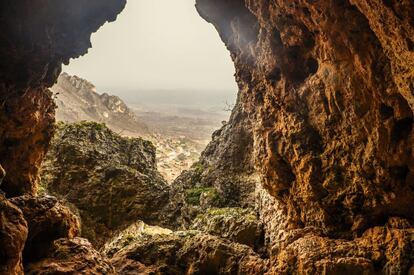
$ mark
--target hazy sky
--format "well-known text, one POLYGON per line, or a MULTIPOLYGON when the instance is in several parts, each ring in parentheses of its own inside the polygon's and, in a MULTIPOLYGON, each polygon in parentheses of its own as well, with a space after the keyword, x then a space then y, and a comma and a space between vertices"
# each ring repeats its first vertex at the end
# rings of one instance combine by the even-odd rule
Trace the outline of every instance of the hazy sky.
POLYGON ((118 17, 117 21, 105 25, 96 33, 92 37, 92 48, 87 55, 71 61, 70 65, 64 68, 66 72, 83 77, 94 83, 100 92, 107 91, 115 94, 120 91, 158 90, 177 90, 181 89, 198 91, 217 90, 236 95, 237 89, 234 78, 234 67, 228 52, 213 26, 204 21, 197 13, 194 6, 194 0, 129 0, 125 9, 118 17))

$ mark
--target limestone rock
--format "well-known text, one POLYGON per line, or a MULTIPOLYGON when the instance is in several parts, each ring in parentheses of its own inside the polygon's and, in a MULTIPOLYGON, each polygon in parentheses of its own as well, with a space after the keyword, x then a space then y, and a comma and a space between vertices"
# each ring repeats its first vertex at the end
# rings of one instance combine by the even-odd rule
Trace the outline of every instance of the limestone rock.
POLYGON ((23 212, 24 218, 27 222, 28 226, 28 234, 24 249, 23 255, 25 262, 31 262, 42 258, 44 253, 47 251, 54 241, 60 238, 73 238, 77 236, 80 230, 79 220, 68 208, 64 206, 55 198, 50 196, 42 197, 33 197, 29 195, 11 198, 10 202, 17 206, 23 212))
POLYGON ((147 126, 137 118, 133 111, 118 97, 105 93, 99 94, 94 85, 86 80, 76 76, 71 76, 66 73, 62 73, 59 77, 57 83, 50 89, 54 94, 57 107, 56 114, 56 120, 71 123, 82 121, 92 121, 104 123, 111 129, 116 132, 120 132, 132 136, 149 136, 150 132, 147 126))
POLYGON ((267 261, 262 259, 250 248, 246 246, 229 242, 229 241, 195 231, 182 231, 172 233, 168 235, 161 234, 153 235, 144 235, 139 238, 132 241, 130 245, 119 251, 112 257, 111 261, 118 273, 125 274, 224 274, 263 274, 267 267, 267 261))
POLYGON ((49 192, 67 201, 79 211, 82 222, 82 235, 88 238, 91 242, 99 247, 112 236, 112 232, 123 229, 138 220, 143 220, 149 223, 157 221, 163 206, 167 203, 169 186, 157 171, 155 157, 155 149, 151 142, 133 138, 123 138, 112 131, 102 124, 90 122, 83 122, 72 124, 60 124, 43 167, 42 176, 42 185, 49 192))
POLYGON ((390 274, 409 274, 409 270, 413 264, 413 260, 411 247, 414 241, 414 230, 393 228, 388 225, 384 227, 375 227, 368 230, 359 238, 351 241, 321 237, 311 232, 297 232, 296 237, 291 243, 281 249, 280 253, 277 259, 272 263, 270 273, 277 274, 390 274))
POLYGON ((91 244, 86 239, 78 238, 72 239, 59 239, 53 242, 53 246, 48 251, 47 255, 41 260, 37 262, 31 263, 25 268, 25 274, 51 274, 88 274, 95 275, 108 274, 106 275, 116 274, 114 269, 109 262, 109 261, 93 248, 91 244))
POLYGON ((194 230, 198 230, 213 235, 235 242, 247 245, 253 248, 258 248, 262 239, 262 229, 260 221, 259 221, 256 213, 248 209, 236 208, 213 208, 207 210, 205 214, 201 214, 197 216, 190 228, 194 230))
POLYGON ((0 53, 0 162, 7 173, 2 185, 2 190, 6 192, 8 197, 22 195, 26 193, 35 194, 38 180, 38 171, 53 134, 54 110, 55 106, 51 94, 46 88, 53 85, 60 72, 62 63, 68 64, 70 58, 78 57, 86 53, 91 46, 90 35, 106 22, 115 20, 118 13, 124 8, 126 1, 122 0, 93 0, 86 3, 65 0, 57 2, 52 0, 40 3, 36 1, 15 1, 7 0, 0 3, 0 22, 3 27, 0 33, 1 40, 0 53))
POLYGON ((141 221, 139 221, 124 229, 119 232, 111 239, 106 242, 104 247, 102 248, 102 252, 109 257, 113 257, 114 254, 123 249, 127 246, 134 242, 134 241, 147 236, 161 235, 162 236, 170 234, 174 232, 168 229, 157 226, 152 226, 148 225, 141 221))
POLYGON ((382 225, 384 218, 393 215, 414 218, 410 205, 414 195, 413 104, 414 72, 412 68, 414 54, 411 47, 414 29, 412 18, 414 7, 410 1, 328 1, 231 1, 197 0, 197 8, 202 16, 216 27, 231 53, 236 66, 236 79, 240 88, 238 105, 246 114, 246 125, 253 125, 252 137, 254 146, 253 157, 263 185, 283 209, 290 228, 313 226, 321 228, 328 236, 336 238, 352 238, 360 235, 367 229, 376 225, 382 225))
POLYGON ((22 255, 25 243, 28 233, 27 223, 21 210, 7 200, 4 196, 0 194, 0 274, 4 275, 13 274, 23 274, 23 265, 22 255))
POLYGON ((171 185, 169 204, 163 212, 165 224, 176 228, 187 228, 191 225, 192 221, 198 214, 202 214, 210 208, 235 207, 239 207, 253 209, 255 206, 256 186, 259 182, 259 178, 253 167, 252 149, 253 150, 252 127, 247 120, 246 113, 237 106, 231 116, 229 123, 225 125, 220 129, 213 133, 212 140, 203 152, 199 161, 192 166, 188 171, 184 171, 171 185))

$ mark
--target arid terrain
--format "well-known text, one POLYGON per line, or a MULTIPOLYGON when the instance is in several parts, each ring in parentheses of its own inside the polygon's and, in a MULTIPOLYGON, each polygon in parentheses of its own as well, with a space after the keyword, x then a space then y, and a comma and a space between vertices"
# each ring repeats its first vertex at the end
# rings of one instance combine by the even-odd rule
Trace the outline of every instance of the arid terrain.
MULTIPOLYGON (((211 139, 212 133, 221 127, 223 122, 230 115, 225 102, 213 102, 206 105, 188 102, 188 96, 176 92, 173 104, 168 104, 160 97, 159 104, 153 95, 147 103, 126 103, 119 97, 97 91, 96 87, 88 81, 77 76, 71 76, 63 72, 55 85, 51 88, 57 105, 56 120, 64 122, 70 122, 91 121, 105 124, 111 129, 122 136, 129 137, 142 137, 153 142, 156 148, 157 164, 159 171, 168 182, 174 180, 182 171, 190 168, 192 164, 198 160, 202 151, 211 139)), ((146 100, 145 94, 136 97, 146 100)), ((135 98, 130 100, 136 102, 135 98)))

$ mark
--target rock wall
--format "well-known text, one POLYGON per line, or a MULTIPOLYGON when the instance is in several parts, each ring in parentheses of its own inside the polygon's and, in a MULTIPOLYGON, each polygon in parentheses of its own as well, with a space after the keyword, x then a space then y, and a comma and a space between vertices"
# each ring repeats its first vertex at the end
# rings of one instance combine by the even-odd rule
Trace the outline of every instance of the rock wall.
POLYGON ((413 219, 414 213, 409 206, 413 197, 414 171, 414 158, 412 147, 414 136, 412 129, 413 119, 414 80, 412 39, 414 39, 413 4, 408 1, 350 1, 221 1, 197 0, 197 8, 203 17, 214 24, 231 53, 237 68, 236 76, 240 89, 240 104, 254 126, 254 159, 264 185, 271 195, 282 203, 291 227, 298 228, 313 226, 321 228, 327 236, 349 238, 357 236, 369 227, 384 224, 389 216, 399 216, 413 219))
MULTIPOLYGON (((197 188, 213 187, 221 191, 236 182, 236 190, 244 190, 234 203, 238 206, 254 204, 264 224, 269 261, 262 261, 250 249, 246 254, 253 255, 255 272, 275 274, 405 274, 414 272, 412 247, 414 242, 412 201, 414 197, 413 111, 414 107, 414 3, 408 0, 294 0, 197 0, 197 8, 202 17, 215 26, 230 52, 236 66, 236 77, 239 87, 239 98, 231 123, 218 134, 201 161, 211 170, 201 171, 197 188), (217 178, 227 170, 240 179, 243 175, 259 176, 261 181, 215 181, 213 175, 217 178), (252 191, 258 196, 251 200, 252 191)), ((106 21, 114 20, 125 4, 122 0, 62 1, 6 1, 0 4, 0 99, 0 163, 6 174, 1 186, 8 197, 35 193, 38 169, 51 137, 54 107, 50 94, 46 89, 54 83, 60 71, 60 64, 85 53, 90 46, 90 34, 106 21)), ((26 239, 31 236, 31 216, 24 213, 27 209, 1 197, 1 244, 10 244, 10 250, 1 249, 3 273, 21 273, 24 265, 33 267, 35 263, 25 263, 23 249, 26 239)), ((59 251, 68 252, 67 247, 80 247, 94 272, 100 268, 110 274, 113 270, 86 242, 62 240, 46 240, 50 249, 38 266, 41 271, 62 256, 59 251)), ((217 265, 213 271, 207 267, 221 258, 207 253, 205 266, 195 266, 190 258, 186 272, 254 273, 253 269, 245 269, 231 261, 217 265)), ((121 259, 136 259, 145 263, 141 250, 145 245, 119 255, 121 259)), ((211 190, 191 190, 190 203, 206 197, 203 193, 211 194, 211 190)), ((197 251, 191 242, 180 252, 183 257, 197 251)), ((76 264, 69 268, 74 272, 82 272, 83 267, 76 264)), ((148 264, 161 263, 167 259, 151 258, 148 264)), ((69 254, 75 264, 79 262, 79 253, 69 254)), ((35 200, 36 205, 48 205, 47 201, 35 200)), ((128 269, 120 259, 121 270, 128 269)), ((173 243, 183 243, 180 236, 173 243)), ((200 243, 212 238, 202 237, 200 243)), ((234 251, 231 243, 226 250, 234 251)), ((75 237, 68 233, 64 238, 75 237)), ((173 252, 171 259, 178 259, 173 252)), ((221 255, 220 249, 212 249, 221 255)))
POLYGON ((90 46, 90 35, 106 22, 115 20, 117 15, 124 7, 125 1, 119 0, 65 1, 39 0, 30 1, 22 0, 5 0, 0 3, 0 91, 0 249, 0 274, 38 274, 47 271, 54 273, 69 273, 108 274, 113 270, 111 266, 105 266, 105 260, 92 247, 77 239, 69 241, 78 234, 79 225, 75 216, 55 199, 50 197, 33 197, 37 190, 39 168, 53 134, 54 112, 55 105, 51 95, 47 88, 53 85, 60 73, 62 63, 68 64, 69 59, 85 54, 90 46), (44 269, 42 265, 27 267, 39 261, 41 257, 52 257, 54 271, 48 267, 44 269), (70 264, 64 261, 60 262, 56 258, 67 259, 70 264), (54 243, 57 238, 61 238, 59 242, 54 243), (72 248, 72 254, 67 251, 72 248))
MULTIPOLYGON (((197 0, 197 9, 201 15, 215 26, 230 52, 236 66, 236 77, 239 87, 238 109, 246 114, 241 125, 252 125, 253 149, 250 154, 263 187, 257 186, 255 204, 266 230, 265 242, 272 262, 269 272, 279 274, 304 273, 351 274, 383 272, 394 274, 406 274, 413 264, 412 252, 402 247, 411 246, 413 238, 412 221, 414 214, 410 206, 413 196, 414 175, 413 124, 414 71, 412 65, 414 59, 413 42, 414 36, 413 3, 406 1, 252 1, 236 0, 232 1, 197 0), (388 245, 394 242, 401 242, 402 246, 392 253, 402 256, 398 259, 387 252, 392 250, 388 245), (372 245, 374 239, 388 249, 380 251, 372 245), (370 255, 374 250, 380 257, 370 255), (322 253, 323 246, 330 248, 322 253)), ((232 143, 223 141, 220 146, 230 161, 232 154, 232 143)), ((213 160, 219 155, 214 153, 203 157, 213 160)))
POLYGON ((116 231, 121 230, 138 220, 142 220, 148 223, 156 223, 161 215, 163 207, 168 201, 169 186, 157 170, 155 148, 151 142, 138 138, 128 138, 122 137, 103 125, 95 122, 84 122, 68 124, 60 122, 47 154, 41 170, 41 186, 44 192, 58 197, 66 201, 79 214, 82 224, 82 236, 86 238, 97 247, 101 247, 116 231))
POLYGON ((91 34, 107 21, 113 21, 124 6, 126 1, 116 0, 71 1, 67 0, 57 2, 52 0, 43 1, 7 0, 0 3, 0 24, 3 26, 0 35, 0 163, 7 172, 7 176, 3 182, 1 188, 9 196, 16 196, 25 193, 35 193, 38 176, 38 169, 53 133, 54 111, 54 105, 51 95, 46 88, 54 84, 61 70, 62 63, 68 64, 70 58, 78 57, 86 53, 91 46, 90 39, 91 34))

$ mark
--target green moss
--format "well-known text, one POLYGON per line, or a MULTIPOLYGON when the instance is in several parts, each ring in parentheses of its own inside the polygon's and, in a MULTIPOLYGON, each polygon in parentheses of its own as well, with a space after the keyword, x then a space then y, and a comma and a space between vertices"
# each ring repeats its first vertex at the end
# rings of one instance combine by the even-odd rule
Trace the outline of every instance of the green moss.
POLYGON ((199 162, 197 162, 193 164, 192 167, 197 174, 202 174, 205 169, 204 165, 199 162))
POLYGON ((95 129, 100 131, 106 128, 106 125, 104 123, 100 123, 91 121, 82 121, 78 123, 74 125, 76 125, 81 128, 90 128, 95 129))
MULTIPOLYGON (((207 210, 207 216, 235 216, 244 217, 245 220, 251 222, 257 221, 257 217, 255 213, 251 212, 248 210, 240 208, 230 208, 226 207, 228 208, 211 208, 207 210)), ((206 215, 204 214, 203 214, 199 217, 201 218, 206 215)))
POLYGON ((213 208, 208 210, 208 214, 215 216, 221 215, 225 215, 225 214, 230 211, 229 210, 228 208, 213 208))
POLYGON ((207 196, 212 198, 213 199, 217 198, 218 197, 217 190, 214 188, 192 188, 186 190, 186 202, 192 205, 200 205, 200 200, 201 194, 205 193, 206 195, 207 196))
POLYGON ((38 186, 38 193, 41 195, 46 195, 47 193, 47 187, 45 183, 41 181, 38 186))
POLYGON ((125 237, 125 240, 129 243, 133 241, 134 241, 135 237, 133 235, 129 234, 128 233, 125 237))

